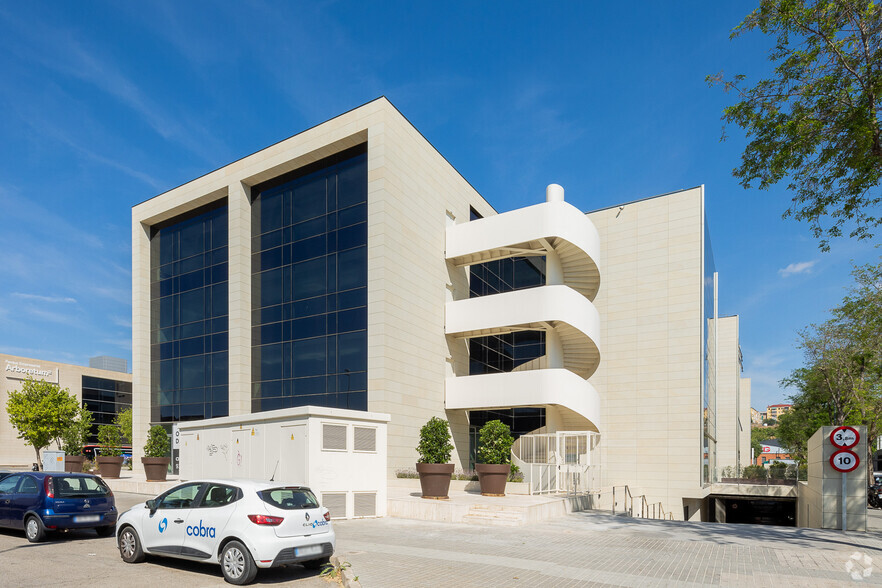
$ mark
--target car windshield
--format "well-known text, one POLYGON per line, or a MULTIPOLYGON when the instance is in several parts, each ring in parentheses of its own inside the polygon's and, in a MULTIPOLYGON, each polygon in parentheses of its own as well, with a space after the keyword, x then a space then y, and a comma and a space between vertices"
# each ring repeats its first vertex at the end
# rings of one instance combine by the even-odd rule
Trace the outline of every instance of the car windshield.
POLYGON ((286 510, 307 509, 319 507, 319 503, 313 493, 307 488, 292 487, 263 490, 257 493, 263 501, 277 508, 286 510))
POLYGON ((72 476, 53 476, 53 483, 56 496, 60 498, 73 498, 82 497, 105 496, 110 492, 109 488, 99 478, 72 476))

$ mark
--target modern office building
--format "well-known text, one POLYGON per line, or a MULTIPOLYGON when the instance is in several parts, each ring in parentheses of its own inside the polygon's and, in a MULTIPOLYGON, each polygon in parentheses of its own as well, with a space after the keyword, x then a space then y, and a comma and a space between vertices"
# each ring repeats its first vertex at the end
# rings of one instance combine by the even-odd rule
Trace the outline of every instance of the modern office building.
POLYGON ((582 431, 598 441, 595 460, 604 486, 629 484, 631 491, 661 502, 679 518, 698 518, 707 487, 718 476, 718 430, 733 428, 734 411, 717 414, 716 276, 704 210, 704 188, 698 187, 585 213, 566 202, 561 186, 552 185, 528 207, 499 214, 385 98, 380 98, 133 207, 133 398, 136 453, 150 425, 313 405, 388 414, 387 473, 415 464, 419 428, 435 415, 450 421, 458 467, 467 468, 473 463, 478 429, 487 421, 499 417, 518 435, 582 431))
MULTIPOLYGON (((0 466, 29 466, 37 460, 33 448, 18 438, 17 432, 10 424, 6 406, 10 391, 21 390, 22 382, 29 378, 46 381, 67 389, 73 394, 93 413, 93 435, 97 433, 97 426, 111 423, 117 413, 130 407, 132 402, 132 375, 114 371, 15 356, 0 354, 0 363, 4 368, 4 377, 0 379, 0 466)), ((54 442, 50 448, 56 449, 54 442)))
POLYGON ((128 363, 126 359, 107 356, 98 356, 89 359, 89 366, 93 368, 119 372, 128 373, 128 363))

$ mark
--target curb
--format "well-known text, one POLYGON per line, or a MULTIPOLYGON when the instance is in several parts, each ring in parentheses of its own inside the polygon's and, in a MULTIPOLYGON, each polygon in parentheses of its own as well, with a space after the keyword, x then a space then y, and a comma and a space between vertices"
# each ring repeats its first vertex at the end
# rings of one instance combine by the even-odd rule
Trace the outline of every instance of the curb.
MULTIPOLYGON (((346 588, 362 588, 361 584, 356 578, 354 574, 349 567, 342 570, 341 584, 346 588)), ((345 562, 335 555, 330 558, 330 562, 336 567, 340 567, 345 562)))

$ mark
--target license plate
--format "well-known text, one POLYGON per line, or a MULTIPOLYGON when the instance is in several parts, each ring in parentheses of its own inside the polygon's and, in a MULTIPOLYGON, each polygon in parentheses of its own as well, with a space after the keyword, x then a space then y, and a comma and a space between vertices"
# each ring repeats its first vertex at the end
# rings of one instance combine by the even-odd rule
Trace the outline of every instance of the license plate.
POLYGON ((315 546, 310 546, 298 548, 295 549, 295 556, 299 557, 306 556, 317 555, 323 553, 323 548, 317 545, 315 546))
POLYGON ((100 519, 100 515, 81 515, 72 517, 75 523, 85 523, 98 522, 100 519))

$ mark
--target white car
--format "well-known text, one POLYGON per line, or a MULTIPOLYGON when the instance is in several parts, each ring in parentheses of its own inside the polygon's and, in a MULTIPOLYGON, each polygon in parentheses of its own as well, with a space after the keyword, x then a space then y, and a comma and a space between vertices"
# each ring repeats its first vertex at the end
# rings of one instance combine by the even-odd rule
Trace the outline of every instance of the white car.
POLYGON ((137 505, 119 517, 116 528, 117 541, 122 559, 129 563, 142 562, 146 554, 167 556, 221 564, 225 581, 239 585, 250 583, 255 578, 258 568, 268 568, 296 562, 310 568, 318 568, 327 563, 335 548, 335 537, 328 510, 322 507, 310 489, 302 486, 281 486, 277 483, 236 480, 205 480, 182 483, 142 505, 137 505))

